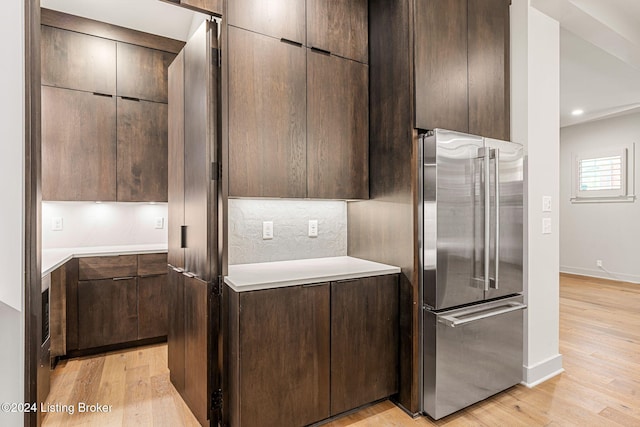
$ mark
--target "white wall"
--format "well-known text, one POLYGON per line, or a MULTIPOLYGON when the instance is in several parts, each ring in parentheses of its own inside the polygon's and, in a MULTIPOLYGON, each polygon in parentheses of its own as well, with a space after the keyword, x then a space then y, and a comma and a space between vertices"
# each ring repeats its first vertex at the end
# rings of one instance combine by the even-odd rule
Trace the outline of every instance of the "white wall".
POLYGON ((557 22, 530 6, 530 0, 514 0, 511 7, 512 115, 512 140, 526 145, 528 176, 525 192, 525 280, 525 290, 528 307, 525 318, 525 337, 523 383, 532 386, 562 372, 562 358, 559 352, 559 215, 558 211, 559 187, 559 26, 557 22), (542 213, 542 196, 552 196, 552 213, 542 213), (542 218, 550 218, 552 222, 552 234, 542 234, 542 218))
POLYGON ((347 256, 347 215, 346 202, 341 201, 229 199, 229 264, 237 264, 337 256, 347 256), (262 240, 262 221, 273 221, 274 229, 274 238, 270 240, 262 240), (318 237, 308 237, 308 220, 318 220, 318 237))
POLYGON ((166 203, 149 204, 145 203, 106 203, 84 202, 42 202, 42 246, 43 250, 54 248, 152 244, 166 244, 168 236, 167 231, 167 223, 168 207, 166 203), (52 231, 51 222, 54 217, 63 218, 63 231, 52 231), (164 218, 164 224, 162 229, 155 229, 155 218, 164 218))
MULTIPOLYGON (((564 272, 640 283, 640 264, 637 259, 640 252, 640 202, 626 203, 571 203, 572 169, 573 154, 589 153, 607 147, 627 146, 636 143, 635 160, 629 152, 629 166, 640 165, 640 113, 566 127, 561 130, 561 139, 560 246, 560 270, 564 272), (596 268, 596 260, 602 260, 604 269, 596 268)), ((640 189, 640 175, 636 169, 635 178, 635 190, 640 189)))
MULTIPOLYGON (((7 42, 0 44, 0 55, 3 65, 0 69, 0 157, 0 168, 2 199, 2 206, 0 210, 0 269, 3 273, 0 279, 0 402, 21 402, 24 398, 24 321, 22 296, 24 263, 23 258, 23 209, 24 121, 24 4, 22 0, 3 2, 3 9, 0 21, 0 39, 7 42)), ((0 426, 22 426, 23 414, 7 414, 0 411, 0 426)))

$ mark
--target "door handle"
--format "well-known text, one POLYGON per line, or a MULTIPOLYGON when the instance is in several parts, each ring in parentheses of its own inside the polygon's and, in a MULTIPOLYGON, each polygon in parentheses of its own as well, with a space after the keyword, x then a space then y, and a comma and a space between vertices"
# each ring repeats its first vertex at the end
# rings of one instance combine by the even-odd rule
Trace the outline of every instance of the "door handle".
POLYGON ((498 148, 492 150, 495 164, 494 172, 495 194, 495 234, 494 257, 494 267, 495 277, 491 284, 494 289, 499 289, 499 269, 500 247, 500 173, 500 169, 499 165, 500 161, 500 152, 498 148))
POLYGON ((525 304, 513 302, 512 302, 496 307, 488 312, 482 309, 477 310, 478 315, 474 315, 474 309, 472 309, 451 315, 444 315, 438 316, 438 322, 450 327, 454 327, 491 317, 523 309, 527 307, 525 304))
POLYGON ((186 225, 182 225, 181 228, 181 234, 180 238, 181 238, 180 244, 180 248, 184 249, 184 248, 188 247, 186 246, 187 242, 186 240, 187 236, 187 227, 186 225))
POLYGON ((490 257, 489 253, 490 247, 490 149, 484 147, 479 150, 479 154, 483 159, 484 192, 484 278, 484 290, 485 292, 489 290, 490 279, 489 275, 490 257))

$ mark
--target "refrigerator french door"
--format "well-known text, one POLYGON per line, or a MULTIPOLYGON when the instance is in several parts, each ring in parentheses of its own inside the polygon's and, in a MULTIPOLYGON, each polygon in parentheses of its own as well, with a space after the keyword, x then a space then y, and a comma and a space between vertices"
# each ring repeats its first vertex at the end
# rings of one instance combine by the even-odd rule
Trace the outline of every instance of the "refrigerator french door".
POLYGON ((420 212, 421 216, 421 296, 423 304, 422 328, 423 366, 422 373, 423 411, 438 419, 503 390, 521 381, 522 371, 522 330, 524 305, 522 296, 523 224, 523 150, 521 145, 445 130, 437 129, 421 136, 420 212))

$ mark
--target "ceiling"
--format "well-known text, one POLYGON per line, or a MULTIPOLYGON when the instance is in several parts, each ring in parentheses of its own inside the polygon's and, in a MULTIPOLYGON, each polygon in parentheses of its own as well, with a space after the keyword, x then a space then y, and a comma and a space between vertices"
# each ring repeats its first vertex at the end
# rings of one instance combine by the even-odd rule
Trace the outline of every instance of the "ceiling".
POLYGON ((560 107, 560 121, 562 127, 618 115, 640 112, 640 0, 532 0, 531 4, 538 9, 560 22, 561 29, 560 38, 560 90, 561 94, 560 107), (585 110, 582 116, 573 116, 571 112, 577 109, 585 110))
POLYGON ((56 10, 120 26, 183 41, 186 41, 191 34, 207 16, 158 0, 41 0, 41 7, 56 10))
MULTIPOLYGON (((640 111, 640 0, 530 0, 533 6, 560 22, 561 27, 560 122, 562 127, 593 120, 640 111), (574 109, 582 109, 585 113, 579 117, 570 114, 574 109)), ((53 9, 137 30, 185 41, 204 19, 204 15, 157 0, 41 0, 42 7, 53 9)))

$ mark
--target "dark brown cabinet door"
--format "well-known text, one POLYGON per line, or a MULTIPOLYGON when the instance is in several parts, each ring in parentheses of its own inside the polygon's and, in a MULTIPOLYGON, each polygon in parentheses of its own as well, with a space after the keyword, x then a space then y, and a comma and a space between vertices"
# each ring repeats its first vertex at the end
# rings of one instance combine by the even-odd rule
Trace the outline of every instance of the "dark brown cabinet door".
POLYGON ((175 57, 174 54, 144 47, 118 42, 117 47, 117 95, 162 103, 168 103, 168 90, 167 73, 168 67, 175 57))
POLYGON ((498 139, 510 140, 510 89, 509 72, 510 68, 509 53, 509 0, 469 0, 468 27, 469 119, 469 132, 475 134, 498 139))
POLYGON ((45 85, 113 95, 116 90, 116 42, 102 38, 41 25, 41 34, 42 84, 45 85))
POLYGON ((116 99, 110 96, 100 96, 90 93, 44 86, 42 92, 42 200, 87 201, 116 201, 116 99))
POLYGON ((306 64, 304 48, 248 31, 230 27, 229 34, 229 195, 234 196, 257 197, 286 197, 295 198, 306 197, 306 64))
POLYGON ((85 281, 78 282, 78 303, 79 349, 84 349, 137 340, 138 332, 137 299, 137 278, 124 278, 122 279, 109 279, 85 281))
POLYGON ((185 154, 184 145, 184 106, 184 51, 181 51, 168 69, 168 97, 169 101, 168 108, 168 216, 167 222, 168 242, 168 263, 179 268, 184 268, 184 251, 181 240, 181 227, 185 224, 184 219, 185 210, 184 199, 184 158, 185 154))
POLYGON ((305 29, 305 0, 234 0, 227 3, 227 17, 230 25, 277 38, 282 38, 302 44, 306 44, 305 29))
POLYGON ((186 227, 185 252, 185 269, 203 279, 208 280, 217 276, 217 266, 215 262, 217 251, 217 182, 212 175, 212 163, 217 160, 218 141, 216 92, 219 70, 211 56, 213 51, 211 41, 218 34, 214 23, 204 22, 201 26, 187 42, 184 49, 184 187, 184 223, 186 227))
POLYGON ((467 0, 449 0, 445 1, 416 1, 415 6, 415 102, 416 128, 429 129, 441 128, 464 132, 469 132, 467 55, 467 0))
POLYGON ((389 275, 332 283, 331 288, 331 416, 386 397, 396 393, 398 389, 398 345, 399 341, 398 292, 398 275, 389 275))
POLYGON ((166 274, 167 264, 167 253, 151 253, 149 254, 143 254, 137 255, 137 276, 146 276, 159 275, 166 274))
POLYGON ((185 276, 179 271, 169 268, 167 277, 168 281, 168 332, 167 336, 168 348, 168 367, 170 371, 170 380, 180 394, 184 394, 185 380, 185 326, 184 297, 184 280, 185 276))
POLYGON ((184 322, 185 328, 185 386, 183 396, 187 404, 202 426, 206 425, 209 418, 209 364, 217 367, 217 358, 213 358, 218 352, 209 351, 209 295, 209 287, 208 283, 194 277, 184 277, 184 310, 185 318, 184 322))
POLYGON ((368 154, 369 131, 368 96, 368 67, 364 64, 330 55, 309 51, 307 55, 307 101, 308 105, 307 126, 307 177, 308 189, 307 198, 366 199, 369 191, 368 154))
POLYGON ((300 286, 241 293, 239 301, 240 318, 239 323, 240 374, 239 401, 242 426, 303 426, 329 417, 329 284, 321 284, 314 286, 300 286))
POLYGON ((167 201, 167 185, 168 145, 167 124, 168 117, 167 104, 118 98, 117 104, 117 200, 126 202, 159 201, 167 201))
POLYGON ((179 4, 184 7, 198 11, 215 14, 215 15, 222 16, 223 6, 223 0, 179 0, 179 4))
POLYGON ((168 293, 167 274, 162 275, 138 277, 138 339, 142 339, 167 336, 168 332, 168 293))
POLYGON ((307 0, 306 4, 307 26, 307 46, 329 51, 333 54, 365 63, 368 63, 368 0, 307 0))

